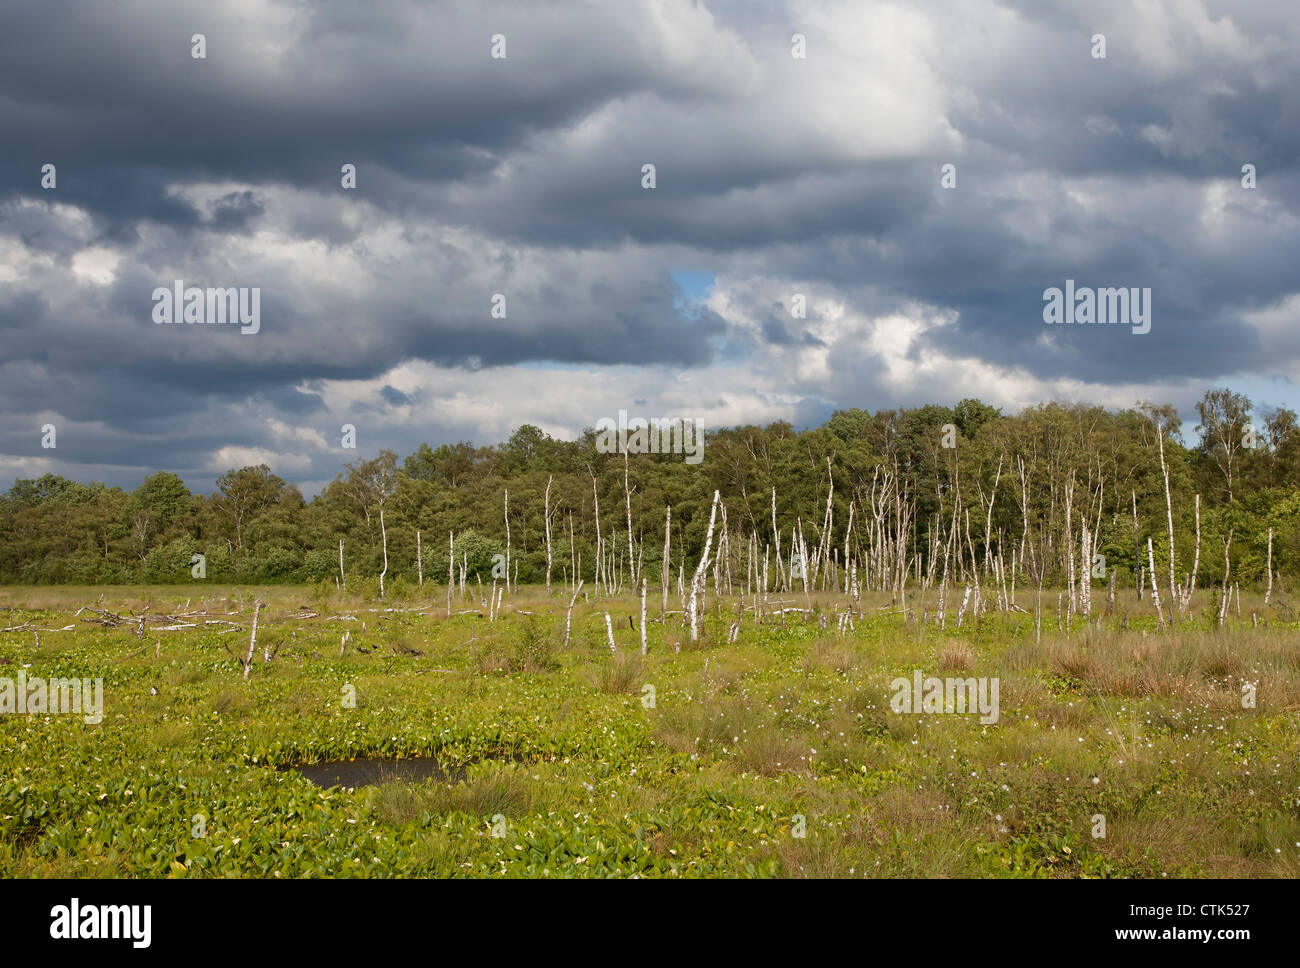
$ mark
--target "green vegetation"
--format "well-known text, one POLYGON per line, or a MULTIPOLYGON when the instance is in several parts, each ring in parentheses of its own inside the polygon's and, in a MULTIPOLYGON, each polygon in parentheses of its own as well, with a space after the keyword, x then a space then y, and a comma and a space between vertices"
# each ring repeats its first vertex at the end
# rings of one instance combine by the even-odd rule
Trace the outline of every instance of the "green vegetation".
POLYGON ((1110 616, 1077 617, 1061 632, 1045 592, 1042 640, 1035 632, 1035 595, 1021 591, 1022 612, 987 613, 945 630, 921 618, 936 598, 910 595, 907 615, 885 595, 864 594, 854 628, 837 635, 835 596, 814 594, 815 615, 745 621, 735 642, 726 642, 738 601, 709 596, 700 641, 691 643, 676 613, 660 624, 652 607, 647 656, 626 617, 640 613, 631 596, 577 603, 569 646, 563 646, 567 594, 523 587, 492 622, 472 590, 447 619, 444 600, 363 599, 286 586, 266 593, 252 675, 241 678, 254 596, 209 586, 204 602, 179 589, 0 589, 0 675, 104 677, 105 717, 95 726, 74 715, 0 715, 0 876, 738 876, 1295 877, 1300 874, 1300 626, 1250 592, 1221 628, 1209 594, 1200 593, 1176 631, 1158 631, 1155 613, 1122 591, 1110 616), (960 714, 901 715, 889 709, 890 681, 920 668, 927 674, 1000 678, 1002 715, 995 725, 960 714), (464 779, 321 791, 284 765, 363 756, 433 756, 464 779), (102 612, 125 614, 189 614, 196 627, 164 631, 161 623, 98 625, 102 612), (604 609, 615 615, 616 655, 606 643, 604 609), (1258 703, 1243 709, 1242 683, 1254 684, 1258 703), (1105 818, 1106 837, 1093 837, 1097 814, 1105 818))
MULTIPOLYGON (((1274 529, 1273 570, 1294 576, 1300 568, 1300 430, 1290 409, 1254 414, 1249 401, 1224 389, 1207 393, 1199 408, 1198 440, 1184 445, 1180 422, 1171 408, 1146 405, 1113 413, 1095 407, 1048 404, 1009 417, 976 400, 910 410, 838 411, 823 426, 797 433, 788 423, 717 430, 708 435, 702 465, 689 465, 676 455, 637 454, 628 468, 636 558, 655 576, 662 553, 665 505, 673 506, 672 558, 695 562, 702 549, 712 493, 721 490, 733 528, 772 544, 770 501, 775 488, 779 526, 788 534, 800 515, 809 529, 823 521, 829 458, 835 474, 833 519, 842 534, 853 501, 862 522, 879 475, 908 498, 902 521, 914 521, 907 541, 929 569, 930 539, 954 520, 954 503, 972 509, 973 542, 981 558, 997 549, 997 536, 1006 535, 1005 561, 1024 530, 1059 534, 1066 529, 1063 494, 1071 473, 1078 482, 1077 508, 1096 502, 1101 526, 1097 548, 1129 584, 1150 536, 1160 562, 1169 549, 1164 483, 1157 452, 1157 421, 1166 428, 1178 577, 1193 569, 1196 494, 1202 497, 1201 587, 1223 579, 1223 543, 1231 530, 1232 575, 1243 584, 1264 584, 1269 528, 1274 529), (996 494, 988 521, 981 502, 996 494), (944 447, 945 427, 953 427, 952 448, 944 447)), ((193 554, 205 554, 207 582, 258 583, 336 581, 342 540, 347 581, 374 581, 383 568, 381 510, 388 538, 388 582, 418 583, 416 531, 421 532, 425 578, 446 580, 448 534, 455 531, 457 564, 490 583, 491 555, 505 552, 504 494, 508 489, 513 564, 522 583, 546 582, 544 495, 549 481, 556 583, 581 559, 589 583, 597 560, 592 474, 599 497, 606 555, 627 556, 623 455, 599 453, 593 430, 568 443, 525 425, 500 446, 424 445, 403 460, 390 451, 351 464, 310 503, 266 465, 229 470, 211 496, 192 494, 174 473, 156 472, 132 492, 53 476, 18 481, 0 500, 0 582, 28 584, 189 583, 193 554)), ((1068 577, 1053 557, 1044 580, 1064 586, 1068 577)), ((893 531, 898 518, 886 513, 881 524, 893 531)))

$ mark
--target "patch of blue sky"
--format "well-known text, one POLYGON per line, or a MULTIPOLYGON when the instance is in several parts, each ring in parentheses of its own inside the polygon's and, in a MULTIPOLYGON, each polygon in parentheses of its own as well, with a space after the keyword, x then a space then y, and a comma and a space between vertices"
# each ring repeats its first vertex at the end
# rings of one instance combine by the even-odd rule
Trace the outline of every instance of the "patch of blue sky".
POLYGON ((711 272, 693 269, 672 269, 669 274, 680 291, 674 300, 674 308, 684 316, 693 317, 698 315, 700 306, 706 299, 716 283, 716 276, 711 272))

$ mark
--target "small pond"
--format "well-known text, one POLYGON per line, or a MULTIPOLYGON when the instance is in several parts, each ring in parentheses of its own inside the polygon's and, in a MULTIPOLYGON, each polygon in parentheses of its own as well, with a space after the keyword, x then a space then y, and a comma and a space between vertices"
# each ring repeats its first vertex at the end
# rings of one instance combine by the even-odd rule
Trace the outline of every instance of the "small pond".
POLYGON ((444 769, 434 757, 394 758, 359 757, 349 760, 284 766, 280 769, 296 771, 318 787, 360 787, 395 782, 419 782, 432 779, 458 783, 465 778, 465 767, 444 769))

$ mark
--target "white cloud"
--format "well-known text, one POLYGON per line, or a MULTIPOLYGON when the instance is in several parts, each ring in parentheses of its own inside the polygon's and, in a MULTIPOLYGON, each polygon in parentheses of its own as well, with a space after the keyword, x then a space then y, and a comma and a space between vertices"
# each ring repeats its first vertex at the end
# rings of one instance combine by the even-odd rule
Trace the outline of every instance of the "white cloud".
POLYGON ((280 452, 258 447, 230 445, 220 448, 213 454, 207 464, 207 469, 219 473, 224 473, 228 470, 263 464, 270 466, 274 472, 281 475, 307 472, 312 467, 312 460, 308 455, 280 452))
POLYGON ((121 258, 121 254, 107 247, 93 247, 77 253, 72 260, 72 267, 75 275, 81 280, 98 285, 109 285, 116 280, 116 268, 121 258))

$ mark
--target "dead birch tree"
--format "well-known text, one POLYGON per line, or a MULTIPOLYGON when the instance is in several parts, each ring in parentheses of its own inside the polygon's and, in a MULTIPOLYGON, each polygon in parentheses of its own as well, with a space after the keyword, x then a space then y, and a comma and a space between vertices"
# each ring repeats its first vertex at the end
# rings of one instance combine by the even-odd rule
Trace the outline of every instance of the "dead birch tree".
POLYGON ((1230 576, 1231 572, 1230 551, 1234 530, 1230 528, 1224 545, 1224 552, 1225 568, 1219 617, 1219 624, 1222 628, 1224 624, 1231 596, 1230 576))
POLYGON ((383 569, 380 574, 379 578, 380 592, 380 597, 383 598, 385 594, 385 588, 384 581, 388 567, 387 545, 386 538, 386 529, 384 521, 384 515, 383 508, 381 505, 380 510, 380 517, 383 555, 383 569))
POLYGON ((670 562, 671 509, 671 505, 666 506, 663 556, 661 567, 662 600, 661 605, 661 622, 666 621, 666 610, 669 586, 670 562))
POLYGON ((640 616, 641 655, 647 655, 647 631, 646 626, 647 612, 646 608, 647 588, 647 580, 643 574, 641 578, 640 616))
POLYGON ((553 479, 553 475, 549 475, 544 495, 544 514, 547 568, 546 566, 546 588, 548 596, 551 592, 552 576, 552 551, 551 516, 549 498, 553 479))
POLYGON ((253 657, 255 655, 257 635, 259 626, 260 613, 264 606, 260 597, 255 603, 255 609, 251 627, 251 631, 248 649, 242 663, 243 667, 243 680, 247 681, 251 672, 253 657))
POLYGON ((504 580, 507 587, 509 586, 510 578, 511 544, 511 534, 508 507, 508 489, 504 489, 504 517, 506 537, 506 548, 504 580))
POLYGON ((629 580, 635 588, 638 576, 638 563, 634 555, 634 545, 632 515, 630 499, 631 492, 630 483, 630 460, 628 450, 624 447, 625 469, 625 501, 629 566, 629 580))
POLYGON ((1138 600, 1141 600, 1143 593, 1142 564, 1140 555, 1138 514, 1137 514, 1135 490, 1131 490, 1132 504, 1134 551, 1134 574, 1138 600))
POLYGON ((771 512, 775 546, 775 561, 777 572, 777 577, 783 592, 788 588, 783 564, 780 542, 780 531, 777 524, 777 513, 776 508, 777 494, 775 485, 772 489, 771 512))
POLYGON ((1155 571, 1153 545, 1151 538, 1148 538, 1148 558, 1152 599, 1154 605, 1156 609, 1160 628, 1165 628, 1165 623, 1159 597, 1158 584, 1155 571))
POLYGON ((600 528, 597 483, 595 476, 589 467, 588 469, 592 479, 594 508, 594 514, 597 543, 597 560, 595 568, 595 594, 599 598, 601 591, 601 573, 603 565, 603 548, 600 528))
POLYGON ((1270 525, 1268 532, 1268 545, 1266 569, 1267 573, 1267 585, 1264 604, 1268 605, 1270 600, 1273 583, 1272 555, 1273 547, 1273 529, 1270 525))
POLYGON ((570 642, 571 622, 572 612, 578 596, 585 582, 583 579, 579 578, 574 589, 566 614, 564 646, 567 648, 570 642))
POLYGON ((1169 470, 1164 455, 1163 441, 1165 422, 1160 420, 1157 425, 1160 463, 1163 477, 1166 501, 1169 544, 1169 581, 1171 600, 1171 616, 1177 601, 1174 528, 1173 528, 1169 470))
POLYGON ((1198 493, 1195 498, 1195 515, 1196 537, 1193 566, 1184 597, 1182 612, 1186 616, 1190 609, 1191 603, 1195 590, 1198 576, 1201 539, 1200 495, 1198 493))
POLYGON ((692 642, 698 640, 699 613, 700 595, 704 588, 711 549, 718 507, 720 503, 720 490, 715 490, 711 507, 710 517, 703 552, 692 579, 688 609, 690 628, 690 637, 692 642))

